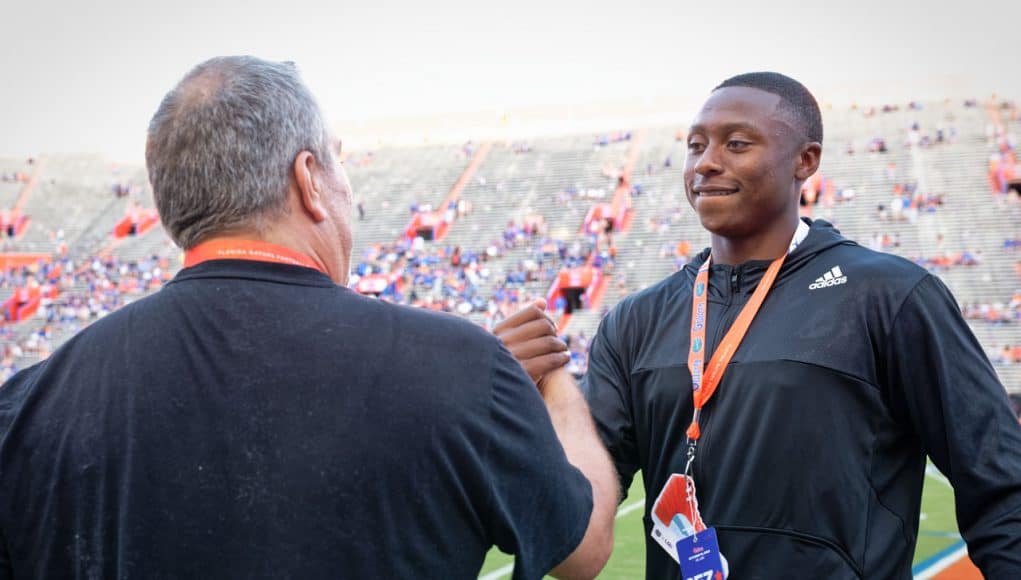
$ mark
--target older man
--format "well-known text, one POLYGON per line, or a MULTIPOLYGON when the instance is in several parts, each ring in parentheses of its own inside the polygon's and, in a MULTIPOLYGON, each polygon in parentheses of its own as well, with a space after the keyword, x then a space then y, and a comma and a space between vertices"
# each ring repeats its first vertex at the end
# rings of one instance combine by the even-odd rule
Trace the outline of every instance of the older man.
POLYGON ((16 375, 0 392, 0 577, 200 578, 467 578, 476 576, 491 545, 516 555, 515 578, 536 578, 550 570, 566 576, 593 577, 605 563, 611 543, 616 481, 579 392, 561 370, 565 355, 527 346, 548 346, 549 325, 524 325, 505 341, 528 356, 529 371, 543 379, 540 391, 498 339, 463 321, 363 298, 345 288, 352 242, 350 187, 342 167, 335 163, 319 108, 293 66, 246 57, 215 58, 196 67, 166 96, 151 122, 145 158, 163 224, 185 252, 185 268, 163 290, 91 325, 44 362, 16 375))

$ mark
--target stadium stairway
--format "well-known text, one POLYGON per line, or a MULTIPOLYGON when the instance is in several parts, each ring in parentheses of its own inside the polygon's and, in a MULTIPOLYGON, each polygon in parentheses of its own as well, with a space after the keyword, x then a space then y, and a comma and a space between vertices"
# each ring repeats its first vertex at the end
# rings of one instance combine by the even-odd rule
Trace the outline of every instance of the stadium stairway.
MULTIPOLYGON (((988 190, 985 169, 992 147, 986 136, 987 116, 983 109, 936 103, 923 108, 865 115, 863 109, 825 111, 827 133, 821 173, 840 189, 855 189, 854 200, 813 206, 812 216, 832 221, 845 235, 867 246, 877 234, 897 235, 901 245, 886 250, 910 258, 931 257, 937 252, 981 251, 981 265, 933 271, 951 287, 962 304, 1007 302, 1021 283, 1013 268, 1021 254, 1004 252, 1003 241, 1009 235, 1021 235, 1021 203, 998 200, 988 190), (932 212, 921 211, 910 220, 878 219, 878 205, 890 208, 895 185, 914 183, 926 193, 944 194, 944 204, 932 212), (923 135, 954 128, 954 140, 920 149, 906 147, 914 122, 923 135), (867 144, 876 137, 887 141, 887 153, 867 153, 867 144)), ((596 201, 609 202, 616 183, 607 172, 625 165, 631 143, 617 140, 599 146, 591 134, 535 139, 525 151, 511 144, 496 144, 460 193, 473 206, 469 215, 459 218, 439 244, 482 253, 491 242, 500 242, 508 220, 520 225, 530 213, 546 218, 550 236, 571 245, 587 243, 579 232, 585 213, 596 201), (580 192, 572 199, 563 194, 568 188, 580 192)), ((655 283, 674 271, 673 248, 679 240, 689 241, 693 255, 709 243, 683 192, 684 143, 675 140, 675 127, 649 127, 631 176, 631 184, 642 189, 632 200, 633 214, 630 230, 613 234, 618 253, 599 309, 576 312, 568 330, 592 335, 604 310, 629 293, 655 283)), ((53 252, 56 245, 53 233, 61 229, 77 263, 107 246, 114 223, 122 217, 131 198, 151 208, 149 194, 118 199, 110 190, 113 182, 137 185, 147 192, 144 168, 114 167, 97 157, 50 156, 45 175, 24 205, 33 222, 12 250, 53 252)), ((370 243, 391 244, 410 222, 409 206, 432 203, 437 211, 471 160, 462 146, 432 145, 412 148, 386 148, 347 156, 345 163, 353 183, 355 202, 362 201, 366 219, 355 222, 354 263, 370 243)), ((108 249, 121 261, 135 261, 156 254, 179 260, 180 254, 160 228, 108 249)), ((535 257, 533 244, 525 242, 484 264, 490 273, 479 289, 488 297, 509 272, 535 257)), ((990 350, 1021 343, 1021 324, 971 321, 977 337, 990 350)), ((522 289, 524 296, 544 296, 558 268, 552 268, 522 289)), ((996 365, 1008 388, 1021 392, 1021 365, 996 365)), ((22 189, 18 183, 0 183, 0 205, 11 207, 22 189)), ((24 171, 27 163, 0 160, 0 172, 24 171)), ((19 337, 39 327, 36 319, 17 325, 19 337)), ((468 318, 483 320, 477 312, 468 318)))
POLYGON ((411 216, 409 210, 412 205, 433 204, 434 210, 463 173, 470 160, 459 148, 448 146, 426 146, 419 148, 382 148, 370 153, 357 153, 349 156, 345 166, 352 184, 355 202, 363 205, 365 218, 358 221, 358 211, 354 212, 354 246, 352 254, 352 261, 358 263, 369 245, 380 243, 389 244, 397 240, 408 224, 411 216), (358 159, 372 159, 368 164, 357 163, 358 159))

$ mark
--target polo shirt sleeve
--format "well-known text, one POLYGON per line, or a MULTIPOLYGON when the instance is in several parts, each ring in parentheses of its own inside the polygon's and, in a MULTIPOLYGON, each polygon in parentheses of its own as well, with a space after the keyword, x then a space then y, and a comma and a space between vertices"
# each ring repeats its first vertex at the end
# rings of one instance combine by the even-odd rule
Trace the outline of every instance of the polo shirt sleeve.
MULTIPOLYGON (((19 372, 2 385, 0 385, 0 446, 3 445, 13 422, 20 410, 30 388, 34 372, 31 368, 19 372)), ((4 531, 3 526, 3 518, 0 516, 0 580, 11 580, 14 576, 13 567, 7 537, 12 533, 10 529, 4 531)), ((0 464, 0 489, 5 489, 4 477, 13 477, 9 470, 5 470, 5 464, 0 464)), ((0 461, 1 463, 4 455, 0 453, 0 461)))
POLYGON ((513 579, 538 579, 568 557, 579 545, 587 529, 593 505, 591 484, 579 470, 570 464, 555 432, 545 405, 538 391, 521 366, 502 345, 495 349, 492 368, 489 440, 484 454, 490 489, 489 509, 485 524, 492 542, 503 552, 515 555, 513 579))
POLYGON ((587 372, 583 380, 582 389, 587 400, 598 432, 614 463, 618 474, 622 496, 621 501, 625 499, 639 465, 639 460, 631 405, 629 368, 630 364, 622 355, 618 347, 620 306, 603 319, 591 344, 587 372))
POLYGON ((918 283, 900 308, 893 323, 884 355, 893 406, 912 425, 930 458, 952 483, 955 494, 957 519, 973 560, 987 578, 1021 578, 1021 428, 1010 409, 1006 393, 981 346, 968 326, 950 292, 938 278, 929 275, 918 283))
MULTIPOLYGON (((12 379, 5 384, 0 386, 0 444, 3 443, 16 410, 17 397, 15 397, 16 382, 12 379)), ((2 524, 0 524, 0 580, 10 580, 14 577, 9 552, 2 524)), ((0 465, 0 488, 4 487, 2 481, 2 465, 0 465)))

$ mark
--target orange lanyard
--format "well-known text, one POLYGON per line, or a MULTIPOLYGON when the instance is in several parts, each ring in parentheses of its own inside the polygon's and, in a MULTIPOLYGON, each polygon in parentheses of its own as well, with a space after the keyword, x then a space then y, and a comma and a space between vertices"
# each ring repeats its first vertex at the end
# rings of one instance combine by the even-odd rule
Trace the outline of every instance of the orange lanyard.
POLYGON ((216 239, 200 244, 187 251, 184 260, 184 267, 188 268, 209 260, 235 259, 286 264, 307 267, 326 273, 324 269, 307 256, 286 247, 253 240, 216 239))
POLYGON ((703 372, 707 313, 708 280, 711 255, 707 258, 698 271, 693 291, 691 330, 688 363, 688 367, 691 374, 694 403, 694 411, 692 421, 687 431, 688 438, 693 442, 698 440, 700 436, 699 421, 700 411, 714 394, 733 355, 738 348, 776 278, 786 258, 785 254, 771 263, 752 296, 722 340, 703 372))

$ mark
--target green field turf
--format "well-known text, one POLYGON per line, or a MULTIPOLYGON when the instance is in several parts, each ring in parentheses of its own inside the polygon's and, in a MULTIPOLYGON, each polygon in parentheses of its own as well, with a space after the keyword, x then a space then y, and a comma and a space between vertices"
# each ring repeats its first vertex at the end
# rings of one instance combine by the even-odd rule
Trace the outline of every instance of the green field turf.
POLYGON ((943 476, 930 466, 930 472, 926 475, 922 506, 922 518, 920 522, 919 535, 914 558, 915 564, 923 561, 940 551, 960 541, 954 509, 954 498, 952 489, 943 476))
MULTIPOLYGON (((918 563, 959 541, 954 510, 952 490, 938 474, 934 473, 926 477, 922 506, 923 519, 920 523, 920 530, 914 562, 918 563)), ((615 547, 612 557, 599 578, 610 580, 625 580, 640 579, 644 577, 644 563, 645 545, 642 521, 643 509, 636 509, 617 519, 615 530, 615 547)), ((491 576, 492 580, 510 577, 513 558, 494 549, 489 554, 480 574, 482 578, 504 569, 501 575, 491 576)), ((645 498, 640 476, 637 476, 623 505, 625 507, 645 498)))
MULTIPOLYGON (((644 574, 644 563, 645 553, 644 532, 642 520, 643 508, 638 508, 621 517, 617 518, 615 526, 615 546, 610 560, 599 578, 613 579, 642 578, 644 574)), ((494 548, 489 554, 479 577, 484 577, 494 571, 507 567, 513 560, 512 556, 504 554, 494 548)), ((635 479, 623 504, 625 507, 644 500, 644 490, 640 474, 635 479)), ((509 578, 512 571, 508 568, 501 578, 509 578)))

